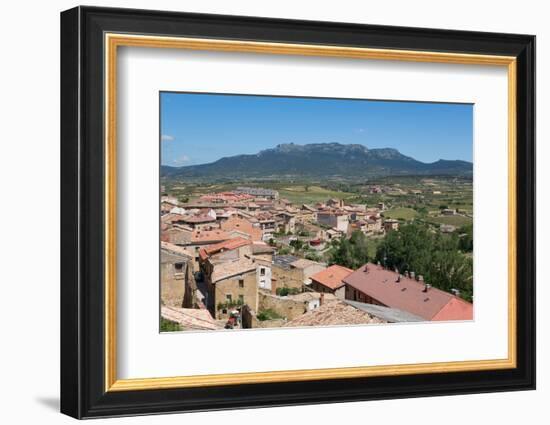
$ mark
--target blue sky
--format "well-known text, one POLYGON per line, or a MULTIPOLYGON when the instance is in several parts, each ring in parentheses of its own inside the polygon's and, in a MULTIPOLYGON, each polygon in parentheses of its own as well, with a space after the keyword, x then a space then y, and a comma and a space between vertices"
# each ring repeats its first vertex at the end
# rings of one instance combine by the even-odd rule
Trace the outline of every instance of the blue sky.
POLYGON ((473 121, 473 105, 383 101, 326 99, 228 95, 172 93, 162 92, 161 97, 161 164, 175 166, 209 163, 222 157, 240 154, 253 154, 281 143, 291 143, 299 144, 336 142, 345 144, 358 143, 371 148, 395 148, 404 154, 424 162, 432 162, 442 159, 472 161, 473 121))

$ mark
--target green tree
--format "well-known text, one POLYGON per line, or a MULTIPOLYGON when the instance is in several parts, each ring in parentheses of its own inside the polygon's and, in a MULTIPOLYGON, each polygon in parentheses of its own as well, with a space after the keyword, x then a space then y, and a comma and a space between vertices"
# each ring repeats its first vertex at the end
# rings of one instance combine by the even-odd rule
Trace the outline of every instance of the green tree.
POLYGON ((459 249, 465 252, 473 252, 473 224, 468 224, 458 229, 458 234, 460 235, 459 244, 459 249))
POLYGON ((304 247, 304 242, 298 239, 297 239, 290 241, 289 244, 294 250, 294 252, 297 252, 303 249, 304 247))
POLYGON ((430 232, 427 227, 417 224, 402 225, 399 231, 388 233, 378 247, 375 258, 388 268, 395 268, 401 273, 408 271, 414 271, 417 275, 423 275, 425 281, 436 287, 446 291, 457 289, 464 299, 471 300, 473 295, 473 266, 472 259, 464 255, 460 248, 460 239, 456 234, 448 235, 430 232))
POLYGON ((369 261, 368 248, 368 239, 361 231, 354 231, 349 239, 344 238, 335 243, 331 249, 329 261, 330 264, 338 264, 355 270, 369 261))

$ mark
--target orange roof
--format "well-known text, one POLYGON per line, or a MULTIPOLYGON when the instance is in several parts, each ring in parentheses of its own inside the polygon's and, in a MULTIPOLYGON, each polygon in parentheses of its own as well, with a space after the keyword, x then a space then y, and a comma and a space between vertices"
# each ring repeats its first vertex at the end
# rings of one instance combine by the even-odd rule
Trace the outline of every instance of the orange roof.
POLYGON ((211 241, 216 242, 225 240, 230 239, 230 235, 226 232, 219 229, 209 230, 193 231, 191 241, 194 242, 200 242, 211 241))
POLYGON ((260 227, 253 224, 250 220, 233 215, 226 221, 221 223, 221 229, 227 231, 231 231, 236 230, 246 234, 250 236, 250 238, 256 241, 260 241, 262 238, 262 231, 260 227))
POLYGON ((426 291, 424 283, 403 276, 398 279, 398 274, 380 266, 368 263, 344 278, 346 284, 373 298, 383 305, 405 311, 429 320, 473 320, 473 305, 449 293, 433 287, 426 291))
POLYGON ((352 270, 342 266, 336 265, 332 265, 326 269, 319 272, 311 276, 312 280, 317 282, 330 289, 334 290, 344 285, 343 279, 354 272, 352 270))
POLYGON ((216 221, 216 219, 210 216, 206 215, 199 215, 195 216, 182 216, 181 221, 189 223, 198 223, 196 224, 209 222, 216 221))
POLYGON ((204 248, 206 254, 210 256, 219 252, 223 250, 231 250, 236 249, 243 246, 252 244, 252 241, 241 237, 235 237, 237 238, 230 239, 204 248))
POLYGON ((430 320, 435 321, 460 320, 473 320, 473 305, 470 303, 458 297, 454 296, 434 317, 430 320))

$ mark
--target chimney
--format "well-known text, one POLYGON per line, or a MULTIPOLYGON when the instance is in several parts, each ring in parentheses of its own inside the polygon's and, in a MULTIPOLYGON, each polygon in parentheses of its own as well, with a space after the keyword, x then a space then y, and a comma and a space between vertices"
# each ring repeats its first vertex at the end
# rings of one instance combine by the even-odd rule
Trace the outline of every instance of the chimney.
POLYGON ((324 303, 324 293, 321 293, 320 296, 320 305, 321 307, 324 303))
POLYGON ((424 280, 424 279, 423 275, 419 275, 418 277, 418 281, 421 282, 425 281, 424 280))
POLYGON ((396 283, 399 283, 401 280, 401 276, 402 275, 398 274, 396 279, 396 283))
POLYGON ((456 289, 457 288, 452 288, 451 291, 452 292, 454 296, 459 297, 460 295, 460 290, 456 289))
POLYGON ((407 269, 404 274, 407 279, 409 277, 409 273, 407 269))
POLYGON ((413 271, 410 272, 410 277, 411 279, 415 279, 415 272, 413 271))
POLYGON ((369 269, 368 271, 368 265, 365 265, 364 270, 363 268, 363 272, 368 273, 369 269))
POLYGON ((426 283, 424 288, 423 292, 428 292, 431 287, 431 285, 426 283))

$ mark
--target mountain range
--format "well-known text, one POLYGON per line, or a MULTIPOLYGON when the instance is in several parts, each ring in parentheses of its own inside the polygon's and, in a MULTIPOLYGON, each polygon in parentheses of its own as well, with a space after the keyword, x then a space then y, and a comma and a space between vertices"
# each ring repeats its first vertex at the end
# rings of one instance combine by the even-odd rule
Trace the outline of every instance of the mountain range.
POLYGON ((161 165, 161 177, 168 177, 198 179, 210 179, 275 178, 290 178, 309 177, 313 178, 328 177, 350 178, 363 177, 416 175, 448 175, 467 176, 472 174, 472 163, 460 160, 441 160, 431 163, 425 163, 405 155, 392 148, 368 149, 365 145, 355 144, 324 143, 300 145, 290 143, 278 145, 274 148, 263 150, 256 154, 247 154, 225 157, 211 163, 177 167, 161 165))

